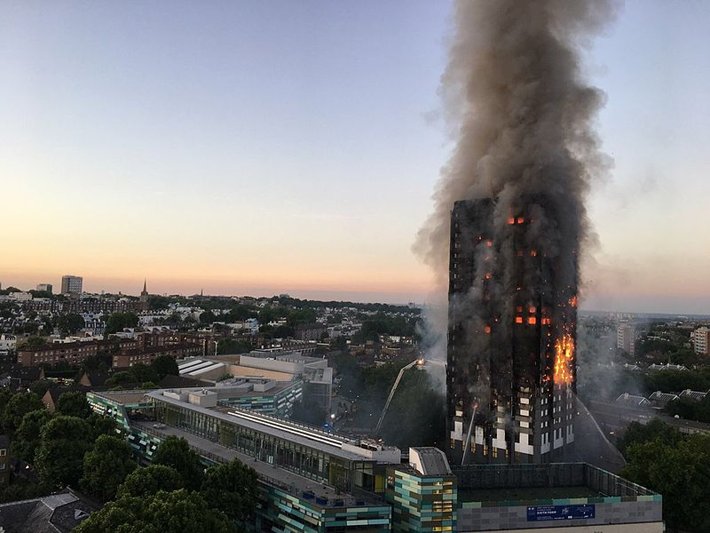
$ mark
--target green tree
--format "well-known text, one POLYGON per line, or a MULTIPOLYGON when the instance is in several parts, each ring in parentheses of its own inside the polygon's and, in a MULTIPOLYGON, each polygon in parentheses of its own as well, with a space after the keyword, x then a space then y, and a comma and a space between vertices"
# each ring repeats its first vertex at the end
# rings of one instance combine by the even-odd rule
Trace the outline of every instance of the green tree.
POLYGON ((129 371, 119 371, 114 374, 105 381, 105 385, 108 387, 111 387, 127 385, 135 382, 134 375, 129 371))
POLYGON ((204 470, 199 455, 189 447, 188 443, 184 438, 180 438, 173 436, 168 436, 160 445, 155 452, 152 463, 165 465, 175 469, 181 476, 186 487, 191 490, 197 490, 200 488, 204 474, 204 470))
POLYGON ((81 315, 73 313, 59 316, 56 320, 56 326, 63 335, 72 335, 85 326, 85 322, 81 315))
POLYGON ((243 321, 249 318, 255 318, 258 316, 258 312, 254 308, 239 304, 236 304, 229 312, 226 318, 227 322, 231 323, 236 322, 243 321))
POLYGON ((205 478, 203 482, 201 492, 210 506, 223 512, 228 517, 243 523, 248 522, 252 519, 256 508, 258 496, 257 475, 256 471, 237 460, 233 460, 232 462, 211 467, 206 471, 205 478))
POLYGON ((88 418, 92 412, 90 407, 83 392, 75 391, 71 391, 61 394, 57 403, 57 412, 62 415, 68 416, 72 416, 80 418, 88 418))
POLYGON ((32 336, 26 339, 24 347, 28 348, 37 348, 43 346, 46 342, 44 338, 42 337, 36 336, 32 336))
POLYGON ((42 481, 51 487, 62 487, 68 485, 76 486, 82 475, 84 454, 91 449, 92 430, 87 421, 75 417, 63 416, 58 416, 49 421, 43 428, 40 435, 40 442, 35 454, 35 466, 42 481))
POLYGON ((217 318, 213 312, 209 310, 202 312, 199 317, 199 320, 200 324, 207 325, 211 324, 216 321, 217 318))
POLYGON ((137 466, 132 456, 131 449, 126 441, 117 437, 105 435, 100 435, 96 441, 92 450, 85 454, 83 461, 83 476, 80 481, 81 489, 105 502, 114 498, 118 488, 126 478, 137 466))
POLYGON ((23 460, 31 464, 34 463, 35 452, 40 442, 41 429, 51 420, 52 416, 46 409, 39 409, 25 414, 16 432, 15 437, 11 444, 12 452, 15 457, 23 460))
POLYGON ((137 363, 130 367, 129 372, 132 377, 132 381, 138 383, 147 382, 151 382, 160 381, 157 373, 153 367, 146 365, 142 363, 137 363))
POLYGON ((230 339, 228 338, 219 340, 217 349, 219 355, 228 354, 234 354, 247 353, 253 349, 253 345, 249 341, 238 339, 230 339))
POLYGON ((52 381, 46 380, 39 380, 30 384, 29 388, 31 392, 35 394, 39 397, 42 398, 45 394, 53 385, 52 381))
POLYGON ((312 309, 298 309, 289 312, 287 316, 287 324, 292 328, 299 324, 309 324, 315 322, 316 316, 316 312, 312 309))
POLYGON ((149 466, 135 470, 127 476, 125 480, 118 490, 118 497, 136 497, 145 498, 154 495, 160 491, 165 491, 169 492, 183 488, 184 484, 180 475, 175 469, 164 465, 152 464, 149 466))
POLYGON ((13 434, 15 430, 19 427, 25 414, 36 410, 43 409, 44 405, 39 396, 30 392, 18 393, 12 396, 7 403, 3 411, 3 426, 6 432, 13 434))
POLYGON ((653 418, 648 424, 641 424, 637 422, 632 422, 628 427, 623 437, 617 440, 617 448, 626 456, 628 449, 635 444, 639 444, 659 439, 663 444, 670 445, 674 445, 682 439, 682 435, 679 431, 657 418, 653 418))
POLYGON ((385 441, 396 446, 430 446, 441 445, 445 431, 445 409, 443 396, 434 389, 432 381, 428 373, 415 368, 407 371, 404 375, 388 409, 382 428, 382 435, 385 441))
POLYGON ((110 334, 122 331, 125 328, 137 327, 139 321, 138 316, 133 313, 129 312, 122 313, 121 311, 110 315, 107 321, 105 333, 110 334))
POLYGON ((291 338, 295 336, 295 331, 293 327, 286 325, 281 325, 276 327, 275 327, 271 333, 271 338, 291 338))
POLYGON ((109 435, 113 436, 117 435, 118 427, 116 421, 112 418, 94 413, 92 413, 87 419, 91 429, 91 440, 94 441, 101 435, 109 435))
POLYGON ((1 418, 4 411, 7 405, 10 400, 15 394, 9 389, 0 387, 0 422, 2 421, 1 418))
POLYGON ((710 452, 710 436, 696 434, 681 439, 678 443, 669 444, 659 437, 649 441, 632 444, 627 450, 628 462, 622 473, 625 478, 661 493, 663 497, 663 515, 670 529, 678 529, 688 531, 710 531, 710 452))
POLYGON ((707 423, 710 422, 710 395, 706 395, 701 401, 697 401, 686 398, 681 398, 672 401, 667 404, 664 410, 671 415, 677 415, 681 418, 707 423))
POLYGON ((161 310, 169 308, 170 300, 169 298, 157 295, 148 295, 148 305, 150 310, 161 310))
POLYGON ((156 374, 159 379, 161 379, 167 375, 179 375, 178 365, 174 357, 167 355, 161 355, 154 360, 151 365, 156 374))
POLYGON ((40 483, 30 481, 19 478, 13 478, 11 484, 0 489, 0 502, 15 502, 19 500, 26 500, 49 495, 52 491, 51 487, 48 487, 40 483))
POLYGON ((73 531, 77 533, 103 533, 109 531, 121 533, 154 533, 177 532, 204 533, 231 533, 236 530, 224 514, 209 508, 203 497, 199 494, 183 489, 171 492, 160 491, 155 495, 147 498, 123 497, 106 505, 99 511, 92 514, 73 531))
POLYGON ((80 365, 81 373, 88 372, 106 372, 112 367, 112 356, 110 352, 114 350, 112 345, 108 350, 104 349, 95 355, 85 358, 80 365))

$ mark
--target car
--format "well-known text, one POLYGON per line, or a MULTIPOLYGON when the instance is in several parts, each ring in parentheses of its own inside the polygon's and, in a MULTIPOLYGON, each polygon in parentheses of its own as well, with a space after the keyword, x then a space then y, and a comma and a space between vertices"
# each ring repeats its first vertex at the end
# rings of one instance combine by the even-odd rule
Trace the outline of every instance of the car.
POLYGON ((165 424, 161 423, 156 423, 151 426, 155 429, 163 429, 166 427, 165 424))

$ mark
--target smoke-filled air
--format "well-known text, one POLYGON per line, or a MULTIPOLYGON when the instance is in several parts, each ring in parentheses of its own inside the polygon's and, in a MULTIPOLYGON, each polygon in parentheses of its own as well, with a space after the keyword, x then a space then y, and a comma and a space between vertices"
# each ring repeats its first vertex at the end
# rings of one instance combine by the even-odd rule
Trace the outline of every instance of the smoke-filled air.
MULTIPOLYGON (((414 249, 433 269, 442 292, 448 281, 451 212, 457 200, 494 199, 491 236, 497 243, 509 238, 508 220, 524 211, 529 219, 525 232, 528 249, 551 259, 555 271, 549 281, 553 292, 563 293, 564 286, 577 288, 580 245, 588 241, 590 235, 584 202, 590 187, 608 168, 608 158, 599 152, 599 141, 593 130, 594 116, 604 101, 604 93, 585 82, 580 61, 581 51, 613 16, 615 3, 604 0, 548 0, 532 1, 510 0, 463 0, 456 2, 448 64, 441 81, 441 90, 447 123, 455 144, 450 159, 443 169, 434 196, 434 211, 418 234, 414 249)), ((437 313, 441 317, 432 328, 445 332, 445 313, 437 313)), ((489 261, 503 261, 494 252, 489 261)))
POLYGON ((613 16, 614 5, 611 1, 567 0, 460 0, 455 4, 454 27, 447 67, 440 83, 446 114, 455 144, 434 194, 435 209, 419 233, 415 248, 434 269, 441 289, 448 284, 446 313, 431 311, 427 316, 439 317, 427 327, 439 341, 427 355, 428 359, 446 359, 447 437, 451 439, 452 456, 464 465, 471 451, 474 461, 490 459, 487 449, 499 451, 512 461, 520 451, 534 461, 571 449, 574 438, 572 422, 578 409, 572 403, 577 384, 576 333, 580 252, 591 236, 584 203, 590 188, 609 166, 593 128, 595 116, 604 101, 604 93, 585 82, 581 61, 583 49, 613 16), (515 418, 522 410, 527 416, 532 405, 534 417, 524 425, 515 418))

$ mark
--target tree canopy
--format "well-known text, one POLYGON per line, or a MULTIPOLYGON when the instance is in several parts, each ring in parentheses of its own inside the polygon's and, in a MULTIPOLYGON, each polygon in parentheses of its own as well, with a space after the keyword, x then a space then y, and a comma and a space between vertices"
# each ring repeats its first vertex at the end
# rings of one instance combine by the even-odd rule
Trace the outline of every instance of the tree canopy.
POLYGON ((51 420, 52 416, 46 409, 39 409, 25 414, 16 432, 15 437, 11 443, 12 451, 14 456, 27 462, 33 465, 36 450, 39 445, 42 428, 51 420))
POLYGON ((230 518, 244 523, 251 520, 257 503, 258 496, 257 475, 256 471, 237 460, 233 460, 232 462, 218 465, 209 468, 206 472, 201 491, 206 500, 210 506, 223 512, 230 518))
POLYGON ((175 358, 168 355, 160 355, 152 362, 151 366, 157 375, 158 379, 161 379, 167 375, 178 375, 179 373, 178 366, 175 358))
POLYGON ((5 431, 12 435, 20 425, 25 414, 37 410, 44 409, 44 405, 39 396, 31 392, 16 393, 8 400, 3 410, 2 420, 5 431))
POLYGON ((93 440, 92 429, 88 422, 77 417, 65 416, 58 416, 49 421, 41 430, 40 441, 35 454, 35 466, 41 480, 49 486, 58 487, 69 485, 77 486, 79 480, 82 474, 84 454, 91 449, 91 444, 93 440))
POLYGON ((105 333, 110 334, 122 331, 125 328, 137 327, 139 319, 137 315, 131 312, 118 312, 116 313, 112 313, 107 320, 105 333))
POLYGON ((628 464, 621 474, 626 478, 658 492, 663 495, 663 516, 670 528, 691 531, 710 531, 710 453, 710 436, 695 434, 683 438, 671 444, 660 437, 644 442, 636 442, 627 449, 628 464))
POLYGON ((90 407, 86 399, 86 395, 82 392, 76 391, 69 391, 61 394, 57 403, 57 412, 62 415, 68 416, 72 416, 80 418, 88 418, 92 412, 90 407))
POLYGON ((74 313, 68 313, 70 314, 61 315, 55 320, 55 325, 63 335, 71 335, 75 333, 86 325, 82 316, 74 313))
POLYGON ((114 436, 100 435, 97 439, 92 450, 85 454, 83 461, 83 476, 80 481, 80 485, 83 490, 103 501, 107 501, 115 497, 118 488, 137 465, 133 459, 130 447, 125 440, 114 436))
POLYGON ((127 476, 125 480, 118 490, 118 497, 137 497, 144 498, 157 494, 160 490, 169 492, 183 488, 184 484, 180 475, 176 470, 168 466, 156 464, 151 464, 149 466, 135 470, 127 476))
POLYGON ((209 508, 201 494, 182 489, 170 492, 161 491, 154 495, 143 498, 124 496, 106 505, 99 511, 92 514, 73 531, 80 533, 103 533, 109 531, 124 533, 157 533, 174 532, 207 533, 232 533, 236 529, 222 512, 209 508))
POLYGON ((160 445, 156 451, 153 458, 153 463, 168 466, 176 470, 182 478, 186 488, 193 490, 198 490, 201 486, 204 474, 204 470, 199 455, 189 447, 188 443, 184 438, 180 438, 173 436, 168 436, 160 445))

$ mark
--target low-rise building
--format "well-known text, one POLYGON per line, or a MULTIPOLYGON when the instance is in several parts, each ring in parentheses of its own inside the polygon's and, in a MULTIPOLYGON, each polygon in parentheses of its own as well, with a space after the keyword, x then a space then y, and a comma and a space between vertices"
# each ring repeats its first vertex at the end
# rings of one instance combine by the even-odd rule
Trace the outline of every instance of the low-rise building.
POLYGON ((86 498, 69 487, 61 491, 43 497, 0 504, 0 523, 4 531, 11 532, 68 532, 73 530, 100 507, 97 503, 86 498))
POLYGON ((259 477, 260 502, 254 527, 257 531, 347 532, 428 531, 446 532, 509 531, 531 532, 538 529, 562 528, 566 531, 617 533, 662 533, 662 496, 610 473, 584 463, 501 465, 472 465, 450 468, 443 452, 430 448, 410 448, 408 464, 402 464, 400 450, 365 440, 355 440, 290 421, 221 404, 216 387, 168 390, 89 392, 86 398, 95 412, 115 419, 134 451, 148 463, 163 440, 169 436, 183 437, 207 465, 238 459, 256 470, 259 477))
POLYGON ((670 402, 678 399, 680 397, 678 395, 671 393, 664 393, 660 391, 655 391, 648 398, 653 407, 658 408, 663 408, 670 402))
POLYGON ((149 365, 157 358, 163 356, 167 356, 178 359, 199 355, 202 351, 201 347, 195 344, 180 344, 176 345, 154 346, 141 349, 125 350, 120 353, 113 356, 111 365, 115 368, 127 368, 139 363, 149 365))
POLYGON ((96 356, 99 350, 100 345, 100 341, 91 341, 83 342, 79 342, 48 344, 34 348, 24 347, 18 351, 18 363, 26 367, 38 366, 43 364, 54 365, 61 363, 66 363, 70 365, 77 365, 89 357, 96 356))

